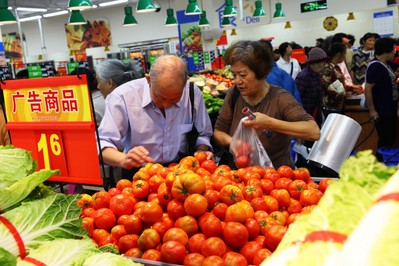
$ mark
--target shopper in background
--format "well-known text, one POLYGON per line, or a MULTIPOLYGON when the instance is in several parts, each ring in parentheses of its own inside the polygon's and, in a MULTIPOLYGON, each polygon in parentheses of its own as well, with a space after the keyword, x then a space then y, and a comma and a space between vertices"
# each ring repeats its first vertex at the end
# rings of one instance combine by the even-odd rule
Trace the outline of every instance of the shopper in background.
POLYGON ((29 78, 29 74, 28 69, 22 69, 18 71, 16 75, 16 79, 27 79, 29 78))
POLYGON ((329 58, 328 57, 324 50, 318 47, 313 47, 309 52, 307 58, 307 65, 298 75, 295 80, 295 82, 299 91, 301 99, 303 106, 307 113, 311 114, 320 128, 323 122, 322 108, 323 96, 323 89, 321 83, 321 77, 320 73, 324 68, 329 58))
MULTIPOLYGON (((272 84, 280 87, 290 92, 294 97, 297 101, 297 102, 301 104, 301 100, 300 95, 293 78, 285 71, 277 66, 276 62, 273 60, 272 64, 272 68, 269 74, 267 75, 266 80, 269 84, 272 84)), ((273 48, 271 42, 267 40, 262 40, 269 48, 271 52, 273 52, 273 48)))
MULTIPOLYGON (((199 133, 196 144, 196 149, 206 151, 208 159, 214 158, 210 141, 212 134, 212 125, 204 103, 201 91, 194 85, 194 106, 195 112, 194 122, 191 113, 191 105, 189 95, 189 86, 185 62, 177 56, 165 55, 157 58, 146 77, 128 82, 118 87, 106 97, 106 109, 104 118, 99 130, 100 140, 104 162, 110 165, 121 167, 125 169, 137 168, 146 163, 155 163, 167 164, 179 161, 182 157, 187 155, 187 146, 186 135, 193 127, 193 122, 199 133), (124 148, 122 153, 117 149, 120 145, 124 148)), ((128 178, 132 176, 134 171, 124 171, 123 176, 128 178)))
POLYGON ((299 63, 295 58, 291 58, 292 52, 292 45, 287 42, 281 43, 278 49, 280 54, 280 58, 277 62, 277 66, 284 70, 285 71, 295 80, 296 77, 301 70, 299 63))
POLYGON ((377 40, 375 44, 375 57, 370 63, 366 71, 366 76, 365 93, 367 106, 369 110, 370 117, 375 123, 378 136, 378 148, 389 146, 393 146, 395 142, 396 132, 396 124, 398 108, 398 90, 397 83, 398 79, 390 65, 395 53, 395 39, 384 37, 377 40))
POLYGON ((134 64, 131 60, 124 64, 121 60, 115 59, 108 59, 101 62, 96 66, 96 76, 99 89, 105 98, 110 93, 117 87, 129 81, 142 77, 141 70, 138 64, 134 64))
POLYGON ((307 113, 289 92, 279 87, 272 85, 264 80, 272 68, 273 57, 269 47, 262 40, 256 41, 243 40, 232 44, 226 51, 224 58, 226 64, 230 65, 235 79, 236 88, 240 93, 233 106, 233 94, 235 89, 231 89, 227 92, 224 103, 221 109, 215 125, 214 138, 217 143, 222 146, 228 147, 240 121, 244 117, 242 113, 242 108, 247 107, 255 113, 256 119, 245 123, 246 125, 256 129, 260 140, 267 152, 275 168, 284 165, 295 167, 290 154, 291 137, 307 140, 317 140, 320 136, 320 131, 312 116, 307 113), (266 133, 264 129, 268 129, 266 133))
POLYGON ((352 62, 350 66, 350 73, 354 84, 358 84, 362 85, 365 81, 366 70, 368 65, 374 57, 374 47, 376 39, 373 33, 368 32, 361 38, 363 43, 361 47, 354 53, 352 58, 352 62))
POLYGON ((73 70, 70 74, 71 75, 82 75, 82 74, 86 75, 88 86, 89 91, 90 91, 93 103, 94 109, 94 113, 97 127, 99 126, 101 122, 104 115, 105 109, 105 103, 104 98, 102 94, 97 88, 97 86, 96 75, 94 71, 86 67, 77 67, 77 68, 73 70))

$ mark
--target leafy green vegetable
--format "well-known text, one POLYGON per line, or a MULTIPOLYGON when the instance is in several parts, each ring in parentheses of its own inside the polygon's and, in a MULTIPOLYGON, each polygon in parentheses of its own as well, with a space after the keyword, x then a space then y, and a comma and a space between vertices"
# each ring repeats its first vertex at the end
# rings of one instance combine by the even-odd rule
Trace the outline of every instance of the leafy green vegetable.
POLYGON ((128 258, 121 255, 117 255, 112 253, 99 253, 101 254, 97 254, 93 255, 86 259, 82 266, 95 266, 102 265, 123 266, 138 266, 143 264, 133 262, 132 260, 128 258))
POLYGON ((10 253, 4 249, 0 247, 0 265, 5 266, 15 266, 17 262, 17 258, 10 253))
MULTIPOLYGON (((15 227, 23 241, 28 252, 33 249, 39 246, 42 242, 59 238, 78 238, 87 234, 86 230, 81 227, 82 221, 80 215, 81 209, 77 204, 78 195, 71 195, 58 194, 35 201, 25 202, 20 206, 1 215, 5 218, 15 227)), ((8 251, 15 256, 19 256, 19 249, 14 237, 7 227, 2 223, 0 223, 0 246, 8 251)))
POLYGON ((60 172, 57 170, 51 170, 44 169, 33 173, 27 176, 23 177, 19 180, 8 187, 0 187, 0 212, 1 212, 25 199, 35 188, 50 177, 60 172))
POLYGON ((33 160, 29 151, 20 148, 16 148, 10 144, 6 146, 0 146, 0 187, 8 186, 18 180, 36 171, 37 167, 37 161, 33 160))
MULTIPOLYGON (((100 252, 97 248, 96 244, 92 240, 84 238, 80 240, 72 239, 58 239, 51 241, 44 242, 41 246, 36 249, 31 251, 27 257, 35 259, 47 265, 55 266, 82 265, 86 258, 92 255, 100 252)), ((17 263, 17 266, 33 266, 30 262, 22 260, 17 263)))
POLYGON ((99 250, 103 252, 108 252, 116 254, 120 254, 118 248, 117 249, 116 245, 112 244, 109 244, 99 247, 99 250))

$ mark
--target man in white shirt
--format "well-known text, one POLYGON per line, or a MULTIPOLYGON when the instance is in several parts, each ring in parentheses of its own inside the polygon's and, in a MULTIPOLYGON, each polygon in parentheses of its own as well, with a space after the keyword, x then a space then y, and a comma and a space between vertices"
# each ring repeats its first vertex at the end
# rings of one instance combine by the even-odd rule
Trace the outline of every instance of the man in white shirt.
POLYGON ((281 43, 278 49, 281 56, 277 62, 277 66, 285 71, 295 80, 296 77, 301 70, 299 63, 295 58, 291 58, 292 53, 292 49, 291 45, 287 42, 281 43))

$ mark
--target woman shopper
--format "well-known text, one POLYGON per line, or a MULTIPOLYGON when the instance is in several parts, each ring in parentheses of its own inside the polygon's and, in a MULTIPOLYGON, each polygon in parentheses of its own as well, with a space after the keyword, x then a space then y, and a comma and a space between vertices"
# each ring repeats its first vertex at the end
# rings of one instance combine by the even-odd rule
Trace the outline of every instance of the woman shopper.
POLYGON ((376 39, 375 38, 375 34, 369 32, 365 34, 362 38, 363 45, 354 53, 352 59, 350 67, 350 73, 354 84, 358 84, 362 85, 365 81, 366 70, 368 65, 374 57, 374 47, 376 39))
POLYGON ((278 67, 284 70, 285 71, 295 80, 296 77, 301 70, 301 68, 297 59, 291 57, 292 53, 292 45, 287 42, 281 43, 278 49, 280 54, 280 59, 276 62, 278 67))
POLYGON ((284 165, 294 167, 294 163, 290 155, 290 150, 291 138, 294 137, 305 140, 317 140, 320 136, 320 130, 311 115, 306 112, 290 93, 283 89, 267 83, 265 79, 272 67, 273 57, 271 52, 267 45, 261 40, 257 41, 243 40, 232 44, 226 51, 224 58, 226 64, 230 65, 235 81, 236 86, 228 91, 223 105, 221 109, 215 125, 214 138, 219 145, 227 147, 231 144, 232 137, 237 128, 241 119, 243 118, 242 109, 247 107, 255 113, 256 119, 244 123, 247 126, 255 128, 261 142, 265 148, 275 168, 284 165), (238 90, 239 94, 233 105, 234 90, 238 90), (264 129, 268 129, 266 134, 264 129))

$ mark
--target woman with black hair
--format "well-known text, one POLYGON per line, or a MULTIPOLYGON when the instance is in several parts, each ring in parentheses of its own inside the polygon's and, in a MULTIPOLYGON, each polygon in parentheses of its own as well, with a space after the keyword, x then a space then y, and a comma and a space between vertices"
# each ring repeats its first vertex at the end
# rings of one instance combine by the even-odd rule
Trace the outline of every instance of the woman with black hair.
POLYGON ((284 70, 295 80, 296 77, 301 70, 301 67, 298 62, 297 59, 291 57, 292 53, 292 47, 290 43, 286 42, 285 42, 281 44, 280 45, 278 49, 280 54, 280 59, 276 62, 278 67, 284 70))

